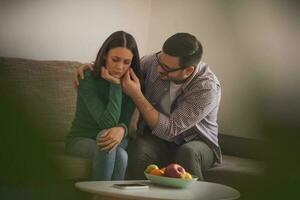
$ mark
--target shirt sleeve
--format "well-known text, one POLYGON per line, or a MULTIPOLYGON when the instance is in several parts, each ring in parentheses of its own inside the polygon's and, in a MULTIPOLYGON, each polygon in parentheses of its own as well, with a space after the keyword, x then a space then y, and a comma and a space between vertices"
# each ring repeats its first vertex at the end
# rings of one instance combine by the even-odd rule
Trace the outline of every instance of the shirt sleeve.
POLYGON ((204 118, 217 106, 218 102, 218 91, 215 89, 200 89, 195 87, 184 94, 184 101, 177 105, 177 106, 169 116, 167 116, 161 113, 159 115, 159 119, 156 127, 152 130, 152 134, 153 134, 165 140, 172 141, 174 137, 175 137, 194 126, 198 123, 204 118))
POLYGON ((89 112, 93 118, 97 123, 101 129, 106 128, 110 128, 115 126, 118 124, 121 112, 122 96, 121 86, 118 84, 109 84, 109 95, 107 104, 97 94, 97 88, 90 75, 86 76, 85 74, 85 78, 80 82, 78 94, 83 100, 89 112))

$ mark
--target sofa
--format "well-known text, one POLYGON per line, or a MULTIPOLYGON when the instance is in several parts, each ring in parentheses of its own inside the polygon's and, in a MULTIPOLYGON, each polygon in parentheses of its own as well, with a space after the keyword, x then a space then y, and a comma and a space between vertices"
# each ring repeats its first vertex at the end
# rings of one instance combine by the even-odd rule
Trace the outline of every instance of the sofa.
MULTIPOLYGON (((82 63, 74 61, 36 60, 17 58, 0 57, 0 61, 1 73, 4 73, 7 79, 6 93, 11 96, 19 98, 26 103, 26 111, 37 113, 39 125, 48 128, 44 135, 41 133, 47 144, 51 150, 51 155, 61 170, 64 179, 72 181, 89 180, 91 164, 89 160, 79 158, 64 154, 64 140, 73 119, 76 105, 76 91, 72 83, 75 69, 82 63)), ((244 187, 245 183, 258 177, 263 173, 263 164, 257 157, 257 147, 260 145, 254 140, 235 137, 224 134, 220 134, 219 139, 223 154, 223 163, 215 166, 204 173, 205 180, 217 183, 228 185, 240 190, 243 196, 244 187)))

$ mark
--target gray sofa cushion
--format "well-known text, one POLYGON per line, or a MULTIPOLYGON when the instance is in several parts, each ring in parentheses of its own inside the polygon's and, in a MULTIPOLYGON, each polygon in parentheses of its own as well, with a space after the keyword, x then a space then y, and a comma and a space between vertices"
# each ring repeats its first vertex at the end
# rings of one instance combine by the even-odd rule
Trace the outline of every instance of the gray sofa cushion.
POLYGON ((218 183, 227 185, 235 188, 243 192, 248 189, 244 188, 250 186, 247 184, 251 181, 255 182, 258 178, 262 176, 264 172, 264 166, 262 162, 252 159, 245 158, 228 155, 223 155, 223 159, 222 164, 214 166, 214 167, 204 172, 204 176, 206 181, 218 183))

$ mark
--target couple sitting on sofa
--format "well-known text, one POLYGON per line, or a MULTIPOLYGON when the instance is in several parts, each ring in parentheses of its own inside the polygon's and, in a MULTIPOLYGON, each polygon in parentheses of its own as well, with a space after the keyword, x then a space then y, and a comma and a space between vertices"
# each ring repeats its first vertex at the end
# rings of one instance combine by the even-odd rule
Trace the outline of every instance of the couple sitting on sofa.
POLYGON ((163 45, 162 51, 142 58, 140 62, 136 41, 129 33, 118 31, 109 36, 105 41, 99 51, 94 65, 86 64, 77 69, 77 73, 82 79, 80 83, 76 80, 78 87, 77 106, 74 120, 66 141, 66 151, 73 155, 92 159, 92 180, 123 180, 127 169, 128 179, 144 179, 143 172, 147 165, 154 163, 164 167, 171 162, 181 164, 185 169, 203 180, 202 171, 211 167, 216 162, 221 162, 221 153, 218 141, 218 134, 217 115, 221 93, 219 82, 206 63, 201 62, 202 50, 202 45, 193 35, 186 33, 178 33, 168 38, 163 45), (141 115, 138 125, 138 133, 136 138, 128 141, 127 136, 129 123, 136 106, 141 115))

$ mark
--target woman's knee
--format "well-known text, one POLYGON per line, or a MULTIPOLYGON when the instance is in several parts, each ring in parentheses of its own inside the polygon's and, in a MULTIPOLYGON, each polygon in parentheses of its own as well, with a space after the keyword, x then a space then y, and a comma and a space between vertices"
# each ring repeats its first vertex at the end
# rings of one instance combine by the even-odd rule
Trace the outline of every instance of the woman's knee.
POLYGON ((128 159, 128 155, 126 151, 126 150, 121 147, 117 147, 116 152, 116 161, 117 159, 119 163, 120 162, 126 164, 127 164, 128 159))

